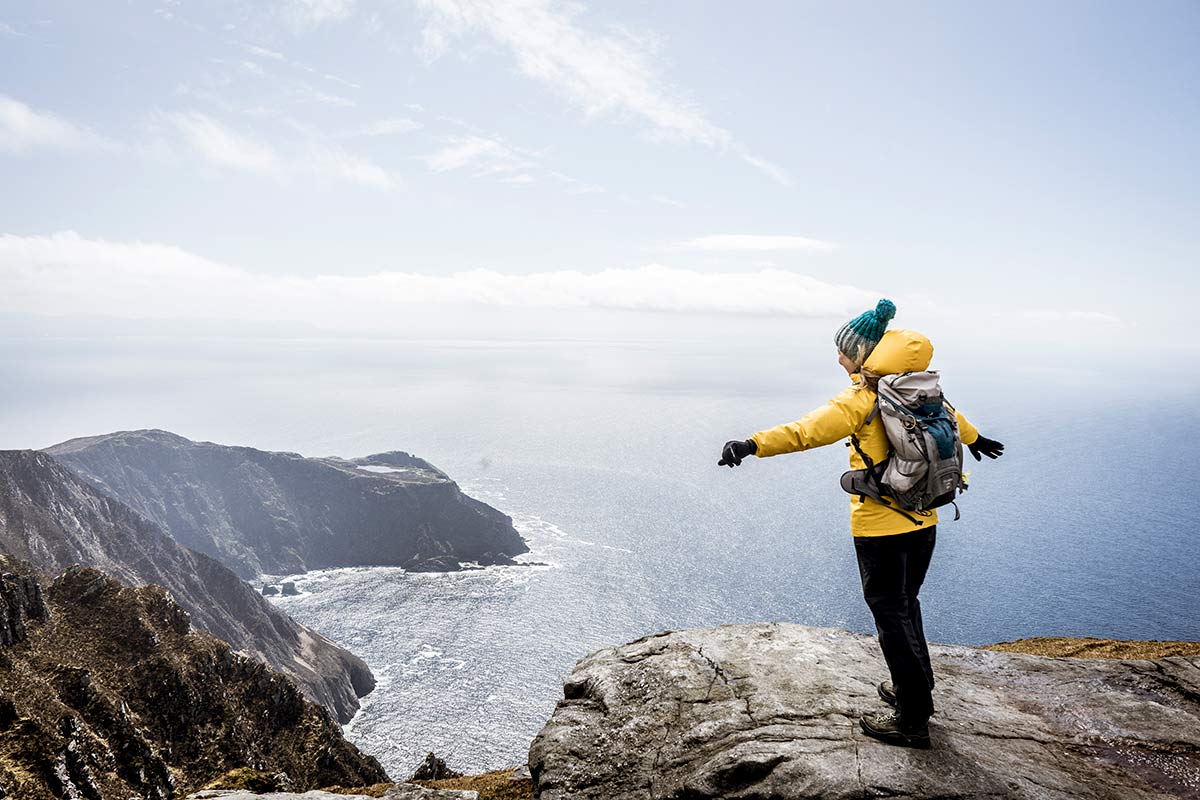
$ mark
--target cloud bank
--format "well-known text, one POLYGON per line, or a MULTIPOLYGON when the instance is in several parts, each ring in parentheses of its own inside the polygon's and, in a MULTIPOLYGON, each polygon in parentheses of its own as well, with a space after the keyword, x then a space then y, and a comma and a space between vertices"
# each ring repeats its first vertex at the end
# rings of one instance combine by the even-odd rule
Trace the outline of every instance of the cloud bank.
POLYGON ((589 273, 570 270, 515 275, 480 269, 447 275, 387 272, 364 276, 299 276, 258 274, 209 260, 168 244, 110 242, 65 232, 47 236, 0 235, 0 311, 47 314, 88 314, 140 319, 208 318, 303 321, 328 328, 394 327, 406 307, 433 306, 536 308, 598 308, 640 311, 774 314, 808 316, 849 316, 873 304, 879 295, 857 287, 829 283, 779 269, 747 273, 709 273, 657 264, 589 273))

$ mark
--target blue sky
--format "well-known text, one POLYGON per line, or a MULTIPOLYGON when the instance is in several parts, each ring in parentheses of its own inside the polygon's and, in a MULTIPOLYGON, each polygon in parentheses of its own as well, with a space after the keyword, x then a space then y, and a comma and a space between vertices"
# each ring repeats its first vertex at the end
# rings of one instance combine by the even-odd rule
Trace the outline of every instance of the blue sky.
POLYGON ((632 311, 837 318, 886 293, 916 317, 1022 332, 1033 342, 1068 331, 1087 341, 1129 340, 1156 353, 1197 350, 1178 329, 1197 301, 1200 252, 1200 7, 1194 3, 780 3, 298 0, 196 3, 15 2, 0 11, 0 312, 296 320, 325 325, 386 326, 398 307, 612 308, 632 311))

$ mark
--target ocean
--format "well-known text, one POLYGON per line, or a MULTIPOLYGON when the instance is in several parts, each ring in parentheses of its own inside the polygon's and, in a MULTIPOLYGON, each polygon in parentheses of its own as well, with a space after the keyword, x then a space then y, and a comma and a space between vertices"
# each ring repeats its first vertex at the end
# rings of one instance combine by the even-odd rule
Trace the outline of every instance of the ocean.
MULTIPOLYGON (((9 446, 44 446, 70 436, 156 426, 193 438, 320 455, 360 456, 396 448, 416 453, 448 472, 468 493, 510 514, 539 565, 449 574, 406 574, 400 569, 363 567, 290 576, 302 594, 273 600, 291 615, 367 659, 379 682, 345 732, 401 779, 431 750, 462 771, 479 771, 523 763, 530 742, 554 707, 571 665, 591 651, 662 630, 774 619, 872 632, 848 530, 848 500, 836 485, 848 455, 841 445, 724 468, 716 465, 722 442, 801 416, 846 384, 830 352, 796 350, 788 341, 738 345, 714 337, 684 341, 275 339, 175 340, 129 337, 88 344, 50 339, 5 344, 0 363, 9 386, 0 425, 9 446)), ((1085 367, 988 370, 952 354, 940 366, 949 398, 986 434, 1008 446, 1000 461, 968 462, 972 482, 957 523, 944 518, 922 601, 930 640, 973 645, 1038 635, 1200 639, 1200 558, 1189 445, 1200 431, 1197 390, 1152 372, 1144 384, 1085 367)))

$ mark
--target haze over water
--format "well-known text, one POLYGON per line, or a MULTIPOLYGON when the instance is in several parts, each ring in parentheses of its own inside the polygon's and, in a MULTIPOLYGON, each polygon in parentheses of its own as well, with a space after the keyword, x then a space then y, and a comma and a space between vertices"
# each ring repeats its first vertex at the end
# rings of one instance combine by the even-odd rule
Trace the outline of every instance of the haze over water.
MULTIPOLYGON (((846 383, 823 339, 749 343, 721 339, 452 341, 210 338, 179 342, 139 336, 98 340, 79 356, 79 341, 5 338, 0 362, 11 388, 0 421, 5 447, 44 446, 69 436, 140 427, 163 427, 193 438, 321 455, 359 456, 398 448, 414 452, 449 472, 467 492, 510 514, 544 567, 507 568, 448 575, 410 575, 389 567, 327 571, 299 577, 302 596, 277 600, 289 613, 366 658, 380 682, 347 733, 400 777, 431 749, 466 771, 523 763, 528 745, 560 696, 562 679, 576 660, 593 650, 666 629, 774 619, 872 632, 848 532, 847 499, 836 484, 847 458, 844 446, 748 462, 735 471, 715 466, 722 442, 803 415, 846 383)), ((929 639, 975 645, 1035 635, 1200 639, 1197 533, 1185 443, 1200 433, 1194 390, 1177 385, 1171 398, 1148 407, 1141 387, 1120 387, 1100 369, 989 371, 950 344, 941 362, 947 394, 986 434, 1007 443, 1000 462, 968 463, 972 487, 962 502, 963 518, 939 524, 938 550, 922 597, 929 639)))

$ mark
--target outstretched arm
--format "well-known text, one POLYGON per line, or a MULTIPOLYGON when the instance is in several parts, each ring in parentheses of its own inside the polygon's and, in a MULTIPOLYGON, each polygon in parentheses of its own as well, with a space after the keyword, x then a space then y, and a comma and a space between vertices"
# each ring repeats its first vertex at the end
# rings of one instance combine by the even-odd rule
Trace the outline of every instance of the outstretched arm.
POLYGON ((954 411, 956 418, 960 436, 963 445, 968 446, 974 443, 979 437, 978 429, 964 416, 956 409, 951 406, 954 411))
POLYGON ((992 459, 996 459, 1003 454, 1004 446, 1001 442, 982 436, 974 425, 955 408, 955 413, 962 443, 966 446, 977 461, 981 461, 984 454, 992 459))
POLYGON ((849 387, 822 406, 810 412, 798 420, 756 433, 751 439, 756 446, 755 455, 765 457, 806 450, 835 443, 845 438, 860 428, 874 405, 875 396, 873 392, 849 387))

